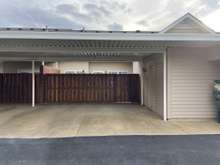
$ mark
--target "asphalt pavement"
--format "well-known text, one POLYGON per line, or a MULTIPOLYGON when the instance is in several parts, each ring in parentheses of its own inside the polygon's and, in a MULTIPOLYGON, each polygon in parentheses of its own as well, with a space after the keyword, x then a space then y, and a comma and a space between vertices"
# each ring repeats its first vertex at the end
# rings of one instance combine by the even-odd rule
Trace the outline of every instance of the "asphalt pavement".
POLYGON ((82 137, 46 139, 0 139, 0 164, 3 165, 77 165, 198 165, 220 165, 220 135, 195 135, 185 136, 127 136, 93 137, 82 137))

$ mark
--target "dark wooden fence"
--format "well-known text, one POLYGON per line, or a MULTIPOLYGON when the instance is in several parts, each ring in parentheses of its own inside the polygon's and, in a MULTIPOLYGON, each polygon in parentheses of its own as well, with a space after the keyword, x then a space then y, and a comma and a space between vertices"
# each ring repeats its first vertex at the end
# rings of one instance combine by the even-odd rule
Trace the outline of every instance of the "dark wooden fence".
MULTIPOLYGON (((37 103, 61 103, 84 102, 116 103, 118 102, 125 103, 140 103, 140 80, 139 75, 133 74, 119 74, 121 75, 113 74, 47 74, 45 75, 41 74, 37 74, 35 80, 36 78, 36 94, 35 98, 37 103)), ((0 103, 26 103, 31 102, 31 74, 0 74, 0 103)))
POLYGON ((31 74, 0 74, 0 103, 30 103, 32 99, 32 76, 31 74))

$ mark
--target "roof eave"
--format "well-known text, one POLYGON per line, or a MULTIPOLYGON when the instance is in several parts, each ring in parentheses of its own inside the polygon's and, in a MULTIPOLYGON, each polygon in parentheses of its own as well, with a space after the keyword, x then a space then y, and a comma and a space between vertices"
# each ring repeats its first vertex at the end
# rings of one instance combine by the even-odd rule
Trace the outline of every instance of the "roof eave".
POLYGON ((68 32, 0 32, 0 39, 32 39, 41 40, 39 39, 46 40, 106 40, 137 41, 220 41, 220 34, 181 34, 159 33, 154 34, 144 33, 125 33, 127 34, 119 33, 88 33, 68 32))

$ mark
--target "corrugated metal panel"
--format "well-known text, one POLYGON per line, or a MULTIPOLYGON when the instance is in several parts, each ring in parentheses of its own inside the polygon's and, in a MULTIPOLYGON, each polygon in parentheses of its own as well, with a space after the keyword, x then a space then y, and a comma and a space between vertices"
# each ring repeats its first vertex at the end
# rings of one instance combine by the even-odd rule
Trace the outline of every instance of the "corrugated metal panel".
POLYGON ((214 102, 212 94, 213 84, 213 80, 220 79, 220 66, 216 62, 212 62, 208 60, 208 58, 211 48, 169 48, 168 51, 168 118, 209 118, 215 116, 215 109, 214 102))

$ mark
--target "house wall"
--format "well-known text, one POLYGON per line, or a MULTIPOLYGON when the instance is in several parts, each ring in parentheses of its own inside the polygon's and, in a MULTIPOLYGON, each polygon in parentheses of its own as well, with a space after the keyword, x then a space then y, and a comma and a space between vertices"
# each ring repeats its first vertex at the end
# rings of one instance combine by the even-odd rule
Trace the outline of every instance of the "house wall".
MULTIPOLYGON (((95 71, 101 71, 106 72, 104 71, 111 72, 122 72, 133 73, 133 66, 132 62, 96 62, 78 61, 64 61, 62 62, 58 62, 58 68, 60 71, 60 73, 65 73, 65 71, 69 70, 82 71, 82 70, 86 73, 91 73, 95 71)), ((140 73, 140 69, 138 64, 136 64, 135 73, 140 73)), ((56 67, 55 64, 56 63, 48 63, 47 66, 56 67)), ((138 61, 137 63, 139 63, 138 61)))
POLYGON ((212 94, 213 88, 213 81, 216 79, 220 79, 220 64, 217 62, 208 60, 211 54, 218 54, 220 50, 211 48, 186 48, 181 47, 177 48, 169 48, 167 53, 168 55, 168 119, 177 118, 211 118, 215 116, 216 112, 212 94))
POLYGON ((59 67, 59 66, 58 62, 47 62, 45 65, 49 67, 52 67, 58 69, 59 67))
POLYGON ((99 71, 116 72, 124 72, 131 73, 133 72, 132 63, 133 62, 90 62, 89 69, 91 73, 95 71, 99 71))
POLYGON ((66 70, 82 70, 80 71, 84 70, 85 73, 88 73, 89 71, 89 64, 88 62, 78 61, 66 61, 64 62, 59 62, 58 65, 59 70, 60 68, 60 73, 65 73, 66 70))
MULTIPOLYGON (((60 73, 66 73, 64 72, 69 70, 79 71, 83 71, 86 73, 91 73, 94 71, 99 71, 118 72, 124 72, 131 73, 133 72, 132 63, 133 62, 95 62, 75 61, 62 61, 64 62, 59 62, 57 63, 53 62, 45 63, 46 66, 48 66, 56 68, 60 70, 60 73)), ((32 67, 32 63, 30 62, 13 62, 9 61, 11 62, 3 62, 2 65, 0 61, 0 73, 1 71, 1 70, 6 73, 28 72, 31 72, 32 67)), ((39 72, 39 69, 41 64, 40 62, 36 62, 35 64, 35 68, 36 72, 39 72)), ((137 71, 135 72, 139 72, 141 70, 137 68, 137 71)))
POLYGON ((143 83, 144 89, 144 105, 148 107, 150 109, 158 114, 162 117, 163 117, 163 55, 159 54, 154 54, 144 59, 143 64, 143 66, 145 69, 144 75, 143 79, 144 79, 143 83))
MULTIPOLYGON (((31 73, 32 71, 32 62, 3 62, 3 69, 4 73, 17 73, 22 72, 31 73)), ((36 62, 35 65, 35 72, 39 72, 40 67, 41 63, 40 62, 36 62)))

